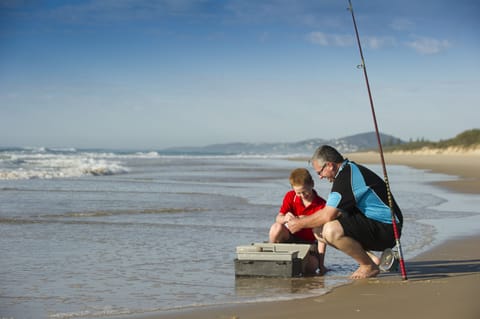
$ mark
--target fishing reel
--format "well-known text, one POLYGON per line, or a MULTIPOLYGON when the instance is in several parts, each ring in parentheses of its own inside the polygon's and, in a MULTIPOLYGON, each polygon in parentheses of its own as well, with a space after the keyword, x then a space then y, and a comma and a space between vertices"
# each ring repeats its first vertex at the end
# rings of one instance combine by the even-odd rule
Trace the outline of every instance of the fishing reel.
POLYGON ((388 248, 384 250, 380 258, 380 262, 379 267, 381 271, 386 272, 397 272, 399 269, 399 263, 400 259, 398 250, 397 250, 395 246, 393 249, 388 248))

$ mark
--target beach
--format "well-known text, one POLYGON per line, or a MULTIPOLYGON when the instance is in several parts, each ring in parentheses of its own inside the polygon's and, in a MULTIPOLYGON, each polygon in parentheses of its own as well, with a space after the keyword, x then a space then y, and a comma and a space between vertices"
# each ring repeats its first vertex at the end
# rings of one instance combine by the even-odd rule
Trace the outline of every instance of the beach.
MULTIPOLYGON (((393 193, 403 212, 405 224, 401 241, 409 280, 403 281, 398 272, 381 273, 377 278, 353 282, 348 277, 357 267, 353 259, 330 247, 325 262, 330 271, 324 276, 284 278, 252 278, 234 277, 235 246, 264 241, 284 193, 290 189, 287 177, 293 168, 308 167, 308 159, 251 155, 177 155, 152 152, 34 148, 0 149, 0 283, 0 318, 24 319, 111 318, 141 319, 184 318, 291 318, 325 315, 361 318, 387 316, 392 318, 408 315, 415 317, 462 318, 477 318, 478 308, 473 298, 479 279, 478 237, 470 237, 480 234, 479 193, 479 155, 474 153, 430 154, 386 154, 388 173, 393 193)), ((367 166, 381 175, 380 157, 375 153, 346 154, 350 159, 367 166)), ((328 196, 331 184, 317 180, 315 187, 321 196, 328 196)))
MULTIPOLYGON (((413 318, 455 318, 472 319, 480 317, 480 306, 477 295, 480 285, 480 252, 478 248, 480 234, 453 238, 405 262, 409 280, 402 280, 399 273, 384 273, 375 278, 361 280, 333 289, 330 293, 316 297, 286 301, 264 302, 234 305, 197 308, 193 311, 187 310, 156 315, 149 315, 141 318, 157 319, 178 318, 217 319, 270 318, 312 318, 325 317, 348 318, 404 318, 409 316, 413 318)), ((461 177, 455 180, 434 183, 453 192, 462 192, 473 194, 480 194, 480 155, 467 153, 441 154, 425 154, 385 154, 387 164, 407 165, 416 168, 461 177)), ((359 163, 379 163, 380 159, 378 153, 364 153, 348 154, 348 158, 359 163)))

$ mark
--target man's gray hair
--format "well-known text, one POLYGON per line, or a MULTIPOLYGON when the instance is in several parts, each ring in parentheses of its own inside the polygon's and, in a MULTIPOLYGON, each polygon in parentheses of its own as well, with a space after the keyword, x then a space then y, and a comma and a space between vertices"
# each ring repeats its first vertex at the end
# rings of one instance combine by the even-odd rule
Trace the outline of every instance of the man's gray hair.
POLYGON ((328 145, 322 145, 316 149, 310 161, 310 162, 317 161, 325 163, 325 162, 342 163, 344 160, 343 156, 334 148, 328 145))

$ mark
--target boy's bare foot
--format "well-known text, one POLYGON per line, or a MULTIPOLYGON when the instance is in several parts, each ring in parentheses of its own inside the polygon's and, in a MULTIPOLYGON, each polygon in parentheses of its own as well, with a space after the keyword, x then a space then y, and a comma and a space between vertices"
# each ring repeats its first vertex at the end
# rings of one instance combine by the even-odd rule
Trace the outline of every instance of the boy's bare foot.
POLYGON ((322 265, 322 266, 319 267, 317 273, 319 275, 325 275, 325 274, 329 269, 322 265))
POLYGON ((349 277, 352 279, 361 279, 375 277, 380 273, 380 271, 377 265, 360 265, 358 269, 349 277))

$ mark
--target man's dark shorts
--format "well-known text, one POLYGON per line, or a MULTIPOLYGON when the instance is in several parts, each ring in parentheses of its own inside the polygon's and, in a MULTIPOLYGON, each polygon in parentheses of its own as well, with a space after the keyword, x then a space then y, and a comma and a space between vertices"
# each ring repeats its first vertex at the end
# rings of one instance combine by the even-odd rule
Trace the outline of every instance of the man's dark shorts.
MULTIPOLYGON (((368 218, 361 213, 356 213, 352 214, 343 212, 338 219, 343 228, 345 236, 353 238, 360 243, 365 250, 380 251, 394 247, 396 243, 392 224, 382 223, 368 218)), ((398 224, 399 236, 401 228, 398 224)))

